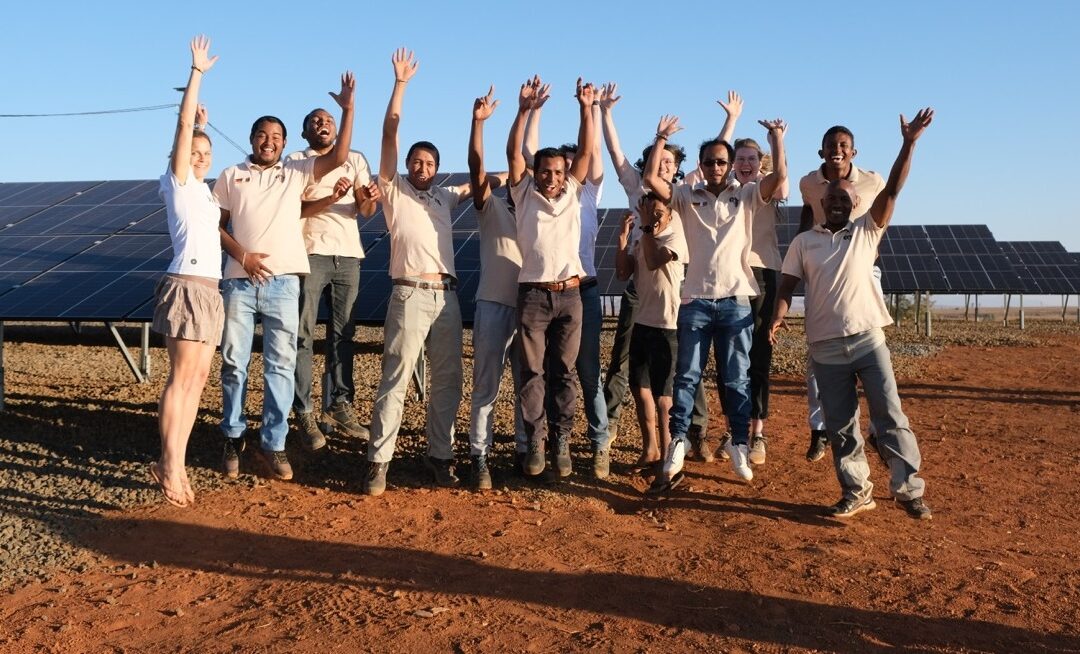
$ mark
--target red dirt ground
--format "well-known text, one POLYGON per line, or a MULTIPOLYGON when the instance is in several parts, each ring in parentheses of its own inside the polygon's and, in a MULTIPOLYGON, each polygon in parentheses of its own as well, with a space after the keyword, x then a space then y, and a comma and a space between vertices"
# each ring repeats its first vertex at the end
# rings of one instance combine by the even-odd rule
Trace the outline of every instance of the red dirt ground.
MULTIPOLYGON (((572 482, 548 488, 517 487, 488 493, 398 487, 379 499, 363 498, 356 487, 336 491, 293 483, 238 484, 200 496, 196 511, 157 505, 109 515, 81 534, 81 543, 103 561, 81 573, 58 571, 49 579, 0 595, 0 650, 7 652, 339 651, 452 652, 887 651, 1080 652, 1079 512, 1080 340, 1073 334, 1047 335, 1041 347, 949 347, 929 360, 918 379, 900 379, 904 406, 920 439, 933 521, 915 522, 887 497, 887 476, 879 460, 871 460, 879 508, 846 522, 823 518, 819 510, 840 496, 829 461, 805 462, 805 409, 801 378, 776 378, 769 458, 750 484, 739 483, 726 463, 688 464, 689 481, 660 503, 641 499, 645 481, 620 468, 609 482, 593 482, 576 473, 572 482)), ((583 471, 587 459, 582 452, 574 464, 583 471)))

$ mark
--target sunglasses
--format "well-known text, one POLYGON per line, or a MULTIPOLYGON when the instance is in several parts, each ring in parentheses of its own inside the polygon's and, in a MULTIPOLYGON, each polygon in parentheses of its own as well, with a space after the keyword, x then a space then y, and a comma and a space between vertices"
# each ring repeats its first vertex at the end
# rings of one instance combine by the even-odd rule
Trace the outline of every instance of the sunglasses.
POLYGON ((727 166, 729 162, 725 159, 706 159, 701 162, 702 167, 708 168, 714 166, 727 166))

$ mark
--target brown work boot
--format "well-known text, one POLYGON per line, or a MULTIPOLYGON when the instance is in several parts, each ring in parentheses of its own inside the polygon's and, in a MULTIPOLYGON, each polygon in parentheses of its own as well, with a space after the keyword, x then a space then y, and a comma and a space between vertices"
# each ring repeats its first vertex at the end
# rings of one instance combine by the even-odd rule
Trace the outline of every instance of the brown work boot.
POLYGON ((370 436, 368 428, 359 423, 351 404, 347 402, 339 402, 331 405, 322 415, 323 421, 335 429, 340 431, 347 436, 360 439, 362 441, 368 441, 370 436))
POLYGON ((273 477, 279 480, 291 480, 293 477, 293 471, 290 463, 284 451, 272 451, 259 448, 259 456, 264 463, 269 469, 273 477))
POLYGON ((230 479, 236 479, 239 475, 239 455, 244 451, 246 444, 245 440, 242 436, 238 438, 225 437, 223 463, 223 472, 226 477, 230 479))
POLYGON ((456 476, 453 461, 449 460, 438 459, 430 456, 424 456, 424 465, 433 473, 436 484, 441 487, 455 487, 459 485, 459 478, 456 476))
POLYGON ((698 425, 691 425, 688 434, 692 447, 690 459, 710 463, 714 461, 714 448, 709 437, 704 428, 698 425))
POLYGON ((313 452, 325 447, 326 443, 325 437, 313 413, 310 412, 306 413, 297 413, 295 427, 299 434, 302 446, 307 450, 313 452))

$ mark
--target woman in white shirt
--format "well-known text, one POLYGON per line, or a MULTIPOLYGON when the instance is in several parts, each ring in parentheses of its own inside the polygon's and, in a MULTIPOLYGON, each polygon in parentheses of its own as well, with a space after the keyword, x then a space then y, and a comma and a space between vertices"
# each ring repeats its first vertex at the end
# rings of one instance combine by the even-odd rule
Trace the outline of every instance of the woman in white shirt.
POLYGON ((174 257, 156 290, 157 303, 151 328, 165 336, 170 363, 170 371, 159 404, 159 426, 162 450, 161 458, 150 465, 149 472, 168 503, 181 507, 189 506, 195 499, 185 469, 186 448, 215 350, 221 339, 224 313, 218 282, 221 276, 221 256, 219 230, 220 211, 204 179, 212 163, 211 140, 200 128, 206 121, 206 109, 198 104, 198 93, 202 77, 219 58, 209 56, 210 39, 200 36, 190 43, 192 58, 191 71, 181 104, 168 171, 161 178, 160 194, 165 203, 174 257))

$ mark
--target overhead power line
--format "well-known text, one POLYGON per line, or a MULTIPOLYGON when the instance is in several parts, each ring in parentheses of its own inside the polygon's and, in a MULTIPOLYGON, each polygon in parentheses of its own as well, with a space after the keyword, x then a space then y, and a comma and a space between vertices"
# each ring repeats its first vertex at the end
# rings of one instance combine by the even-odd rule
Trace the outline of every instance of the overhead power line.
POLYGON ((28 118, 82 116, 150 111, 179 107, 179 104, 167 104, 151 106, 93 111, 79 112, 51 113, 29 114, 0 114, 0 118, 28 118))

